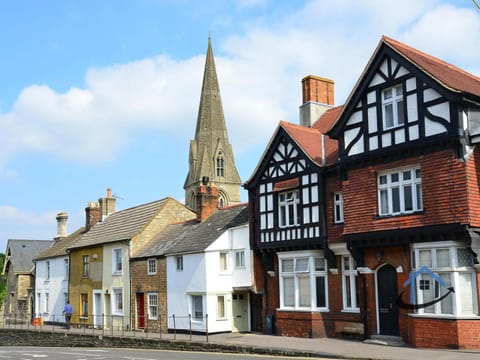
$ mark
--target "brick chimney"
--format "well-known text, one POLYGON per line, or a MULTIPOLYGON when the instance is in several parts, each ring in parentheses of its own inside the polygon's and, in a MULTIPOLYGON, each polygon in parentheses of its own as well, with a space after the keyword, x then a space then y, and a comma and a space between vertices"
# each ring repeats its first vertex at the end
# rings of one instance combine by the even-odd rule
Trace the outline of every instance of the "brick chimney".
POLYGON ((115 211, 116 198, 112 196, 112 192, 111 188, 107 188, 107 192, 106 197, 102 198, 99 199, 101 219, 101 221, 109 215, 115 211))
POLYGON ((100 212, 100 207, 99 203, 89 202, 86 208, 85 207, 86 219, 85 230, 88 231, 99 221, 101 217, 100 212))
POLYGON ((60 212, 56 215, 57 227, 57 234, 55 238, 56 239, 62 238, 68 236, 67 227, 68 214, 65 212, 60 212))
POLYGON ((197 206, 197 221, 201 222, 208 218, 218 207, 218 201, 219 197, 218 192, 218 187, 212 186, 208 183, 208 178, 204 178, 201 185, 197 188, 196 200, 197 206))
POLYGON ((334 81, 329 79, 312 75, 308 75, 302 79, 302 99, 303 103, 300 107, 300 125, 311 127, 314 122, 328 109, 334 106, 334 81))

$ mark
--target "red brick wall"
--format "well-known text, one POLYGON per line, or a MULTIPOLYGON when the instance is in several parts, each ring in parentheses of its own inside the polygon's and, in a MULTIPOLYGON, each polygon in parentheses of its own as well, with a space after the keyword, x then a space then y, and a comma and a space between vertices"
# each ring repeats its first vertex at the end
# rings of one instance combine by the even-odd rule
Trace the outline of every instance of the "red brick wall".
POLYGON ((167 301, 166 288, 167 284, 166 271, 166 258, 159 258, 157 261, 157 275, 147 275, 147 260, 134 260, 130 262, 131 280, 131 309, 132 323, 137 329, 139 322, 137 308, 137 294, 142 293, 144 294, 145 329, 149 331, 158 331, 167 332, 167 301), (158 292, 158 320, 148 320, 148 292, 158 292))
POLYGON ((326 202, 326 213, 327 235, 328 242, 331 243, 339 242, 343 241, 343 224, 334 224, 334 193, 342 190, 342 183, 338 175, 330 174, 326 179, 325 184, 326 192, 325 190, 326 202))
MULTIPOLYGON (((404 247, 383 247, 368 249, 365 252, 365 266, 371 269, 376 270, 384 264, 388 264, 396 268, 402 266, 402 272, 397 272, 397 290, 399 295, 404 290, 402 297, 405 301, 409 302, 410 288, 404 289, 404 283, 408 280, 411 269, 410 252, 408 245, 404 247)), ((377 334, 376 291, 375 274, 364 274, 358 276, 364 276, 366 281, 367 322, 367 335, 373 335, 377 334)), ((399 308, 399 331, 400 335, 405 341, 409 342, 408 333, 408 325, 407 321, 409 310, 399 308)))
POLYGON ((473 349, 480 349, 480 320, 443 319, 434 318, 412 317, 408 319, 412 345, 416 347, 433 348, 473 349))
POLYGON ((394 162, 352 170, 348 174, 349 179, 343 183, 345 217, 344 234, 348 234, 400 228, 416 227, 450 223, 468 223, 469 219, 466 172, 466 165, 456 158, 454 152, 450 150, 445 150, 434 153, 394 162), (417 214, 405 216, 382 218, 377 218, 378 213, 377 198, 377 172, 407 166, 414 166, 421 165, 422 176, 423 206, 425 210, 424 214, 417 214))
POLYGON ((474 152, 471 157, 467 159, 466 163, 468 198, 469 219, 470 225, 476 227, 480 226, 480 151, 478 147, 476 147, 474 152))

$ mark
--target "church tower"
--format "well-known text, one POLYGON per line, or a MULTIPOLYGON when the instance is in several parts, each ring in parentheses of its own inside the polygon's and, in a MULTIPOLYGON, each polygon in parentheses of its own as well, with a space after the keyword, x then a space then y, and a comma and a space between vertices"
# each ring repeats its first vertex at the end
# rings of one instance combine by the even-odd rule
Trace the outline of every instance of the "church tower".
POLYGON ((218 202, 219 207, 240 203, 240 192, 241 180, 235 165, 232 148, 228 140, 227 130, 222 105, 210 37, 209 37, 200 102, 194 139, 190 141, 189 164, 189 170, 184 184, 185 196, 185 204, 190 208, 196 211, 196 196, 199 188, 208 185, 218 188, 218 202))

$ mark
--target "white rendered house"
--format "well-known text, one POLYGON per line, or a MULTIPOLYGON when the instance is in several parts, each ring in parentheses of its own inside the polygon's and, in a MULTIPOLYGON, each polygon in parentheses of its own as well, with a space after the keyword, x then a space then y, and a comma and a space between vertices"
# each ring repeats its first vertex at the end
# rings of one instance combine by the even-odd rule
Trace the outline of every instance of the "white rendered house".
POLYGON ((250 249, 249 245, 248 218, 245 204, 217 210, 202 222, 193 222, 171 226, 182 227, 183 231, 178 234, 174 244, 167 252, 167 296, 168 328, 183 331, 206 332, 211 333, 245 331, 250 331, 250 289, 252 285, 250 249))

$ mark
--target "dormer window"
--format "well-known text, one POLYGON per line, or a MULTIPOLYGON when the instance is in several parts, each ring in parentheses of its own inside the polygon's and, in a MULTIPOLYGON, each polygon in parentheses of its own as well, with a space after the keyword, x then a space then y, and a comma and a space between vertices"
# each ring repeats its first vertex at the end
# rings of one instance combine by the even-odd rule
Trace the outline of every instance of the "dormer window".
POLYGON ((401 84, 383 90, 382 95, 383 121, 384 129, 388 129, 392 128, 397 127, 405 123, 404 109, 404 101, 403 88, 401 84))
POLYGON ((224 164, 224 160, 223 155, 220 151, 216 159, 216 173, 217 177, 224 177, 225 175, 224 164))

